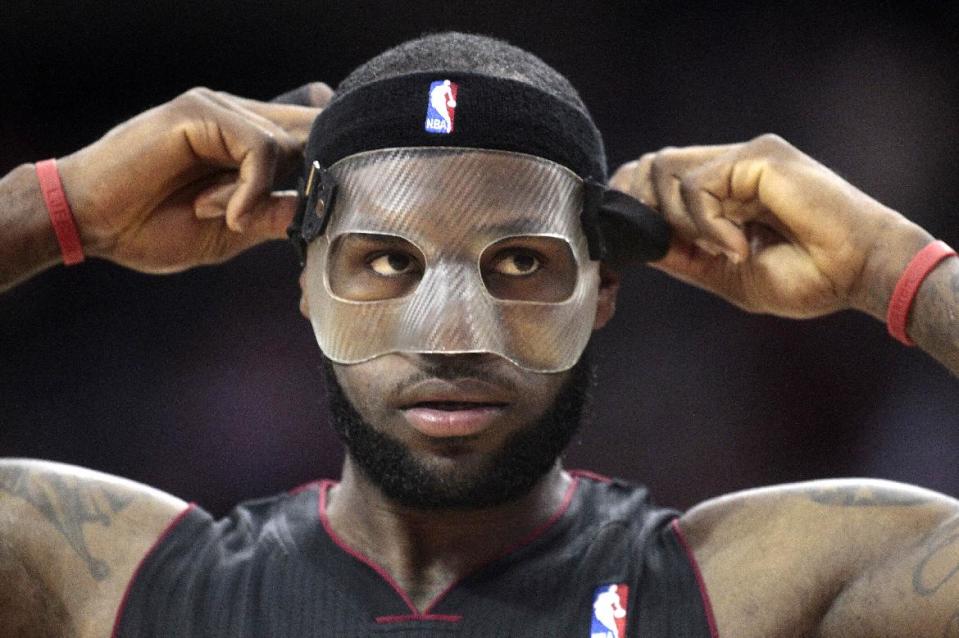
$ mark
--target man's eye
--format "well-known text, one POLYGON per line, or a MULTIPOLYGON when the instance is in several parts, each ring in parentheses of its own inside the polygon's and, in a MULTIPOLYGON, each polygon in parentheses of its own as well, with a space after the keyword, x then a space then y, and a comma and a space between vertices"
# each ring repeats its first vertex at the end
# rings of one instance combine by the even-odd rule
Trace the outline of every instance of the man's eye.
POLYGON ((532 254, 525 252, 514 252, 507 253, 497 258, 493 265, 493 270, 500 274, 510 276, 520 276, 529 275, 539 270, 542 264, 539 258, 532 254))
POLYGON ((371 269, 376 273, 383 276, 395 276, 408 273, 414 271, 416 267, 416 262, 411 256, 401 253, 386 253, 373 258, 368 262, 371 269))

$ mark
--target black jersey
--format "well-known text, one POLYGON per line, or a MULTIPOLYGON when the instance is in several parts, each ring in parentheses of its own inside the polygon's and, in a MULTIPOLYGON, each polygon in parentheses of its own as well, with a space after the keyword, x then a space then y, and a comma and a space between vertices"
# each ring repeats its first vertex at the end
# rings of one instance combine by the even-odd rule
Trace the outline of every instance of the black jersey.
POLYGON ((193 506, 179 517, 161 537, 136 571, 117 616, 114 638, 178 637, 287 638, 386 636, 396 638, 417 636, 623 638, 716 638, 715 625, 696 565, 676 521, 676 512, 651 506, 644 488, 576 471, 562 507, 544 526, 508 552, 455 583, 420 611, 384 569, 336 537, 324 516, 329 480, 311 484, 288 494, 240 504, 222 521, 193 506))

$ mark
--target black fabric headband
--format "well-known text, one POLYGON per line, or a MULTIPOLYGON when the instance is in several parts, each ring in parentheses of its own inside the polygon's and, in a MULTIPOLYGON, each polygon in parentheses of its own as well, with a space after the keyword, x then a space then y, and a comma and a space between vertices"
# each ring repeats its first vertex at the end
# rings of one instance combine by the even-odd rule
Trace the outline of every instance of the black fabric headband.
POLYGON ((520 81, 471 73, 441 71, 399 75, 363 85, 337 96, 315 120, 305 149, 306 175, 302 182, 300 207, 288 233, 302 264, 307 244, 323 232, 335 195, 335 185, 326 169, 338 160, 360 152, 385 148, 442 146, 512 151, 538 156, 566 166, 580 176, 586 185, 582 222, 589 242, 591 258, 619 263, 656 260, 664 255, 669 246, 669 227, 658 214, 629 196, 606 189, 606 161, 601 135, 587 113, 555 96, 520 81), (604 239, 604 226, 617 237, 604 239), (434 91, 441 101, 437 110, 434 91))

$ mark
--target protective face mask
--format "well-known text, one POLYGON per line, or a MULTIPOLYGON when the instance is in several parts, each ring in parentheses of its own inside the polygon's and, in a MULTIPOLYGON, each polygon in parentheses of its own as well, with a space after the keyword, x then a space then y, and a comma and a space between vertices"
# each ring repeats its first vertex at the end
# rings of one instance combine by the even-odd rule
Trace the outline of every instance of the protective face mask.
POLYGON ((564 371, 575 365, 589 338, 595 317, 599 280, 599 261, 591 260, 580 217, 584 194, 583 180, 561 164, 522 153, 461 148, 433 147, 380 149, 347 156, 327 169, 336 183, 336 196, 325 231, 308 246, 304 288, 318 345, 331 360, 345 364, 359 363, 387 353, 494 353, 529 371, 544 373, 564 371))

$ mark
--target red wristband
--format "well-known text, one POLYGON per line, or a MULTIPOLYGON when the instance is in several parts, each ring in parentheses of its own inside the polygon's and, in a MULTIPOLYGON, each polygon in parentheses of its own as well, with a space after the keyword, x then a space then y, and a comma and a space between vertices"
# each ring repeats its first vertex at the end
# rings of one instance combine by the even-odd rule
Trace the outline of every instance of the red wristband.
POLYGON ((914 256, 899 279, 894 289, 887 312, 887 325, 890 335, 906 345, 911 346, 915 345, 906 332, 907 323, 910 310, 915 297, 923 281, 932 270, 944 259, 958 253, 942 241, 937 240, 927 245, 914 256))
POLYGON ((82 245, 75 220, 61 182, 55 159, 36 162, 36 171, 42 193, 63 258, 63 263, 68 266, 80 263, 84 260, 82 245))

